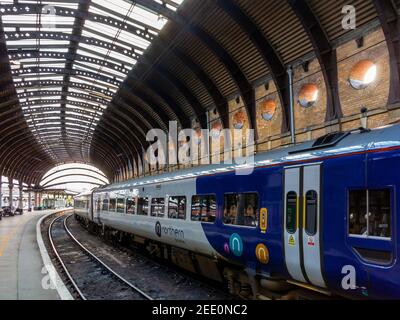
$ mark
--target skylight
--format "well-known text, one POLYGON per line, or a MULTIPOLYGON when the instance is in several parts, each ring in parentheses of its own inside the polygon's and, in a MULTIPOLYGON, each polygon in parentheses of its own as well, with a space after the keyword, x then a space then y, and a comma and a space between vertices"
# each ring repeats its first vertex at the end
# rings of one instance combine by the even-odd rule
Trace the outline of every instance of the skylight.
MULTIPOLYGON (((72 153, 89 157, 90 141, 104 111, 130 71, 165 26, 167 19, 160 13, 129 0, 94 0, 83 2, 75 0, 57 1, 30 0, 24 1, 5 0, 0 2, 0 13, 5 33, 13 77, 23 112, 30 128, 39 142, 50 156, 60 162, 65 161, 64 156, 72 153), (71 145, 79 149, 70 151, 71 145)), ((149 8, 152 1, 162 4, 168 9, 175 11, 184 0, 149 0, 149 8)))

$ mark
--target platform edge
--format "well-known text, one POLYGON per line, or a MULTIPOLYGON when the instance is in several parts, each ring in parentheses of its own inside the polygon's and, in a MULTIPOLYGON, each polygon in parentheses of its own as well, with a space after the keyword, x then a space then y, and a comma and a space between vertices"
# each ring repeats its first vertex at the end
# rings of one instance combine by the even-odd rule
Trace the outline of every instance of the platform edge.
POLYGON ((74 300, 74 299, 62 280, 52 262, 44 243, 41 232, 41 225, 44 219, 59 212, 67 211, 69 210, 60 210, 43 216, 37 223, 36 227, 37 241, 42 259, 43 262, 49 276, 51 282, 57 291, 59 296, 61 300, 74 300))

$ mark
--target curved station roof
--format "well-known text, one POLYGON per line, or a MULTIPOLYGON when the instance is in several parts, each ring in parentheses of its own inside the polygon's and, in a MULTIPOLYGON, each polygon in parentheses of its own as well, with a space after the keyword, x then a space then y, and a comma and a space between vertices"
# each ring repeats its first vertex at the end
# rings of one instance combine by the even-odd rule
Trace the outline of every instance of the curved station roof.
MULTIPOLYGON (((169 120, 176 120, 182 128, 193 127, 194 122, 205 129, 207 124, 206 110, 216 109, 221 117, 223 126, 229 128, 228 97, 235 95, 242 98, 247 111, 250 127, 254 128, 256 119, 254 85, 267 75, 276 83, 281 101, 288 101, 286 68, 290 64, 301 62, 306 56, 318 57, 327 83, 334 82, 335 75, 329 72, 335 47, 353 30, 343 29, 341 10, 346 1, 292 0, 283 1, 269 0, 149 0, 33 1, 0 1, 1 24, 0 29, 1 81, 0 112, 0 168, 4 174, 34 184, 38 183, 46 171, 61 163, 76 162, 90 163, 103 171, 111 181, 123 180, 132 177, 132 168, 139 165, 139 159, 147 146, 146 133, 152 128, 167 129, 169 120)), ((355 0, 351 2, 356 8, 358 25, 360 29, 374 21, 379 25, 379 0, 355 0)), ((334 94, 327 103, 331 119, 339 115, 334 94)), ((288 110, 284 110, 283 128, 289 129, 288 110)))

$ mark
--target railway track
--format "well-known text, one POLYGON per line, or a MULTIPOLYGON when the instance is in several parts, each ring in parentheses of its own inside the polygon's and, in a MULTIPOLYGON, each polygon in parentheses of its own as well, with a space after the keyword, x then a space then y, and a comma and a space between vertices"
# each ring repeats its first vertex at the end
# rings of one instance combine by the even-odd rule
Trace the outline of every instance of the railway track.
POLYGON ((76 239, 67 227, 67 220, 71 215, 54 218, 48 227, 48 235, 53 252, 59 265, 63 270, 69 286, 75 298, 85 300, 153 300, 153 298, 122 277, 101 260, 86 247, 76 239))

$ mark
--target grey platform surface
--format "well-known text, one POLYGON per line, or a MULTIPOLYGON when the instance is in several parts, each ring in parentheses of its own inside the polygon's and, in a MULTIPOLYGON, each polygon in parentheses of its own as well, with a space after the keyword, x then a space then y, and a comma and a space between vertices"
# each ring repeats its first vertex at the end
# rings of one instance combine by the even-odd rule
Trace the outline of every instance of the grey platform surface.
POLYGON ((49 283, 36 239, 36 225, 39 219, 44 215, 50 213, 50 211, 41 211, 39 212, 25 213, 21 216, 5 217, 0 221, 0 300, 55 300, 59 299, 58 292, 47 285, 49 283))

